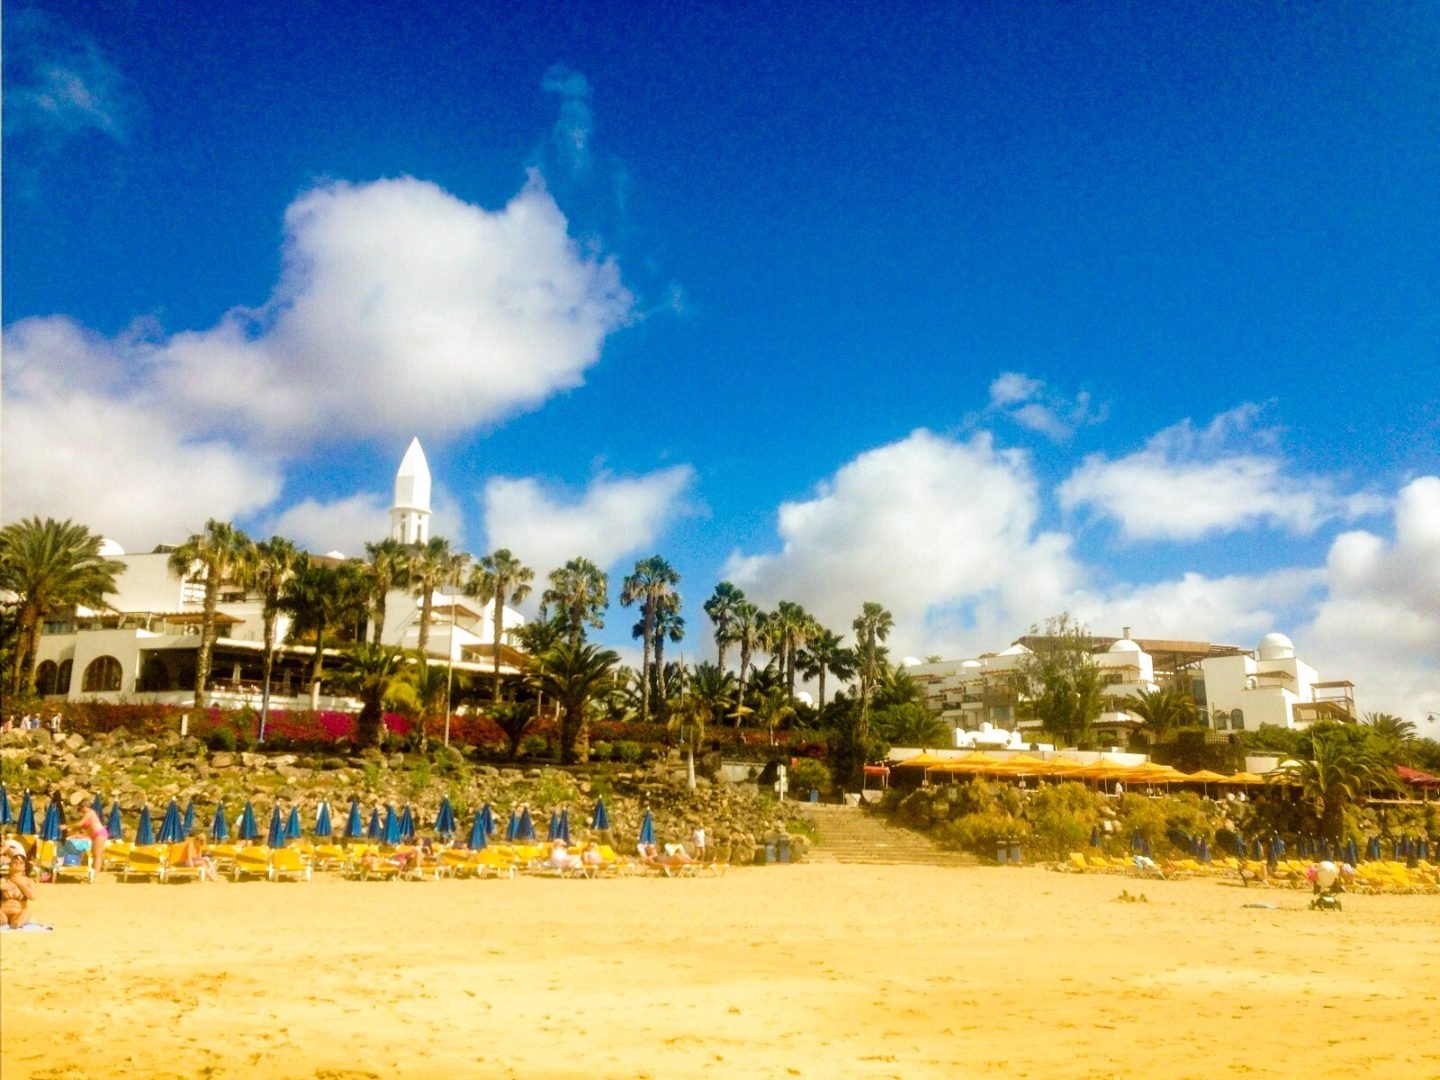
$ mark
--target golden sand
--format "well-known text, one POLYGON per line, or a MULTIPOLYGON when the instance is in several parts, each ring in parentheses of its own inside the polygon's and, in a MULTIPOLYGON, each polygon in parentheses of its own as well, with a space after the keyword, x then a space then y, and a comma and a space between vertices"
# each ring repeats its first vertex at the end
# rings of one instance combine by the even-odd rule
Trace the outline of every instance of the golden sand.
POLYGON ((1347 897, 1343 914, 1308 912, 1303 892, 1245 890, 1208 881, 1152 882, 1011 868, 867 867, 823 864, 739 869, 720 879, 521 880, 363 883, 319 878, 310 883, 43 885, 36 916, 57 926, 55 934, 0 934, 0 1077, 37 1077, 953 1077, 975 1075, 1047 1077, 1440 1077, 1440 896, 1347 897), (1145 892, 1148 903, 1116 903, 1122 889, 1145 892))

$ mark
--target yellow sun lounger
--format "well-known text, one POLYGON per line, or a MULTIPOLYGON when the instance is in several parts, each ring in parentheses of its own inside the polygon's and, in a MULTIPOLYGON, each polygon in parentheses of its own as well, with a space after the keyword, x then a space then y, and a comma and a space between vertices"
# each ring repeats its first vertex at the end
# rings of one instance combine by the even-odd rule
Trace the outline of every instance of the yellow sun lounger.
POLYGON ((241 848, 236 852, 234 865, 232 869, 232 880, 239 881, 244 877, 260 877, 268 879, 270 875, 270 862, 271 848, 262 845, 241 848))
POLYGON ((167 882, 196 881, 201 880, 202 867, 182 865, 178 862, 185 846, 182 842, 166 845, 166 866, 163 880, 167 882))
POLYGON ((158 881, 163 881, 165 877, 165 855, 166 849, 164 845, 135 845, 128 851, 125 863, 120 875, 122 881, 128 881, 133 877, 145 878, 151 877, 158 881))
POLYGON ((270 881, 286 879, 311 881, 311 865, 300 850, 294 848, 286 847, 271 851, 267 876, 270 881))
POLYGON ((92 884, 96 878, 92 851, 86 850, 81 862, 71 865, 65 864, 59 851, 53 852, 49 866, 52 881, 81 881, 92 884))

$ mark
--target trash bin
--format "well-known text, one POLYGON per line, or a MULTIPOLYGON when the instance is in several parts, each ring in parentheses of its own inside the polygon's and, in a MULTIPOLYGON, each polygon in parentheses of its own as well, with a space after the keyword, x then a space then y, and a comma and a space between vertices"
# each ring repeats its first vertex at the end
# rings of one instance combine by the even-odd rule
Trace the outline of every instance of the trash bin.
POLYGON ((776 845, 774 841, 767 841, 765 844, 765 864, 773 864, 776 860, 776 845))
POLYGON ((1002 865, 1006 864, 1008 860, 1009 846, 1008 841, 997 841, 997 862, 1002 865))
POLYGON ((1009 852, 1010 862, 1014 865, 1021 865, 1022 861, 1021 845, 1019 841, 1011 841, 1009 848, 1009 852))
POLYGON ((786 864, 790 863, 791 845, 788 837, 781 837, 778 844, 779 858, 779 863, 786 864))
POLYGON ((819 799, 819 793, 818 789, 810 789, 809 794, 809 801, 812 803, 818 803, 819 799))

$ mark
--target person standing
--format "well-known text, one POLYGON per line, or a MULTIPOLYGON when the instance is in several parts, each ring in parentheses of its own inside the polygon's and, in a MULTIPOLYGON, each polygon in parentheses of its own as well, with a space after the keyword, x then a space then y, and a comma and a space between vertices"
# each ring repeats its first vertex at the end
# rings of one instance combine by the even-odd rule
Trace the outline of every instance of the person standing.
POLYGON ((707 858, 707 842, 706 831, 703 824, 697 826, 692 835, 692 844, 695 859, 703 861, 707 858))
POLYGON ((75 830, 90 840, 91 864, 97 874, 103 869, 106 844, 108 837, 108 831, 94 807, 92 804, 86 807, 75 830))

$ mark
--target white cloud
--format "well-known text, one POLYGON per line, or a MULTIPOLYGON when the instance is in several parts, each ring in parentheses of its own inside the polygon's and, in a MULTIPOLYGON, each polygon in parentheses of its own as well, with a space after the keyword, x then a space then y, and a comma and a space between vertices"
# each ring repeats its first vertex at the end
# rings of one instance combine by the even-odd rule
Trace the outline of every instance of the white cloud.
POLYGON ((580 384, 606 337, 628 320, 632 304, 613 261, 585 257, 568 237, 566 219, 534 175, 524 189, 502 210, 488 211, 462 202, 432 184, 408 178, 357 185, 331 183, 301 195, 286 212, 285 272, 271 302, 259 311, 235 310, 209 331, 176 335, 148 357, 157 390, 184 400, 222 428, 291 439, 458 432, 494 422, 580 384))
POLYGON ((549 491, 532 478, 494 478, 487 482, 482 495, 488 549, 508 548, 542 576, 574 557, 587 557, 603 568, 612 567, 621 557, 652 547, 667 525, 686 510, 682 498, 693 482, 694 470, 686 464, 631 478, 596 477, 576 500, 549 491))
MULTIPOLYGON (((61 317, 25 320, 5 334, 5 516, 72 514, 130 545, 193 530, 206 517, 254 516, 280 493, 279 456, 299 456, 311 441, 465 431, 501 420, 581 381, 607 336, 626 322, 632 304, 613 261, 585 257, 568 238, 565 217, 534 178, 507 206, 495 212, 465 204, 431 184, 411 179, 324 185, 300 196, 287 211, 285 272, 269 304, 258 310, 235 309, 211 329, 164 335, 131 331, 108 340, 61 317)), ((361 501, 295 507, 287 520, 313 537, 336 536, 352 547, 374 506, 361 501), (333 527, 318 520, 328 508, 339 516, 333 527)))
POLYGON ((1104 453, 1088 455, 1057 491, 1061 506, 1069 510, 1086 507, 1118 521, 1128 540, 1197 540, 1210 535, 1268 526, 1308 535, 1330 520, 1352 518, 1381 509, 1382 501, 1366 494, 1342 494, 1331 478, 1287 475, 1285 461, 1276 453, 1241 447, 1239 443, 1264 446, 1274 441, 1274 432, 1252 429, 1258 410, 1250 404, 1217 416, 1207 428, 1198 431, 1188 419, 1151 437, 1142 450, 1114 460, 1104 453))
MULTIPOLYGON (((1440 714, 1440 568, 1440 476, 1423 476, 1412 481, 1400 492, 1395 505, 1393 542, 1364 530, 1340 534, 1331 545, 1325 570, 1329 590, 1308 632, 1326 665, 1339 672, 1365 671, 1365 685, 1357 691, 1362 711, 1389 711, 1417 723, 1428 713, 1440 714)), ((1440 723, 1429 730, 1430 737, 1440 738, 1440 723)))
POLYGON ((4 117, 5 135, 34 134, 62 138, 93 130, 123 142, 127 135, 130 104, 124 78, 91 39, 73 31, 56 17, 34 8, 7 15, 4 58, 6 71, 4 117))
POLYGON ((550 133, 550 151, 569 173, 582 176, 589 172, 592 160, 591 143, 594 124, 593 113, 589 102, 591 88, 583 75, 563 64, 556 63, 547 70, 542 81, 543 91, 557 94, 561 100, 560 113, 550 133))
POLYGON ((188 430, 181 416, 129 388, 121 352, 61 317, 18 322, 5 333, 4 456, 0 464, 6 521, 31 516, 72 518, 128 547, 146 549, 158 541, 182 538, 202 527, 206 518, 235 519, 259 509, 278 496, 282 484, 277 464, 266 456, 188 430))
POLYGON ((1018 372, 1002 372, 990 385, 989 413, 1001 413, 1023 428, 1041 434, 1056 443, 1068 441, 1079 427, 1097 424, 1104 421, 1107 411, 1104 406, 1094 407, 1089 392, 1081 391, 1071 400, 1047 389, 1044 382, 1018 372))
POLYGON ((732 556, 723 573, 766 607, 783 598, 800 602, 829 627, 846 630, 866 600, 883 603, 903 627, 904 651, 925 655, 931 637, 961 632, 973 640, 988 634, 1011 635, 1037 611, 1047 611, 1072 587, 1076 573, 1066 537, 1035 531, 1041 499, 1025 455, 1017 451, 997 450, 986 432, 959 443, 921 428, 903 440, 861 454, 819 486, 813 498, 780 506, 778 528, 781 550, 774 554, 732 556))

